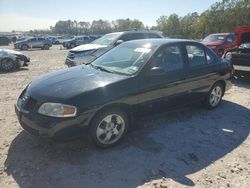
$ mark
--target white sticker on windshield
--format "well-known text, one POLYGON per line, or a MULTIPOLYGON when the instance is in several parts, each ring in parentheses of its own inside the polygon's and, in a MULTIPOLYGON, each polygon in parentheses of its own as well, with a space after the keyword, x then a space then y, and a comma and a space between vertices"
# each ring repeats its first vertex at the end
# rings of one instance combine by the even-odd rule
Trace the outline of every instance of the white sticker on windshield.
POLYGON ((224 37, 223 36, 219 36, 218 39, 220 40, 224 40, 224 37))
POLYGON ((145 48, 137 48, 133 51, 143 53, 148 53, 152 50, 151 49, 145 48))

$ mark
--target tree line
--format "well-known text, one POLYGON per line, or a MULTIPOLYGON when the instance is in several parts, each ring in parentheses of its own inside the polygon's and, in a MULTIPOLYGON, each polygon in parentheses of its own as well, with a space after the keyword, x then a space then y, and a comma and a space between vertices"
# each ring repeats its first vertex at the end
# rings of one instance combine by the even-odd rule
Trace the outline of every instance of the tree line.
POLYGON ((49 31, 44 31, 32 30, 31 33, 47 32, 55 34, 68 34, 72 35, 91 34, 104 34, 112 32, 119 31, 134 29, 153 29, 162 31, 167 37, 180 38, 202 38, 207 35, 211 33, 224 32, 232 32, 235 27, 241 25, 250 25, 250 0, 223 0, 210 6, 207 10, 200 14, 196 12, 190 13, 182 17, 181 17, 176 14, 172 14, 168 16, 163 15, 158 19, 156 21, 156 26, 151 27, 147 27, 142 21, 135 19, 133 20, 128 18, 126 19, 118 19, 114 21, 101 20, 95 20, 91 22, 79 21, 78 23, 76 20, 58 21, 55 26, 51 26, 49 31))

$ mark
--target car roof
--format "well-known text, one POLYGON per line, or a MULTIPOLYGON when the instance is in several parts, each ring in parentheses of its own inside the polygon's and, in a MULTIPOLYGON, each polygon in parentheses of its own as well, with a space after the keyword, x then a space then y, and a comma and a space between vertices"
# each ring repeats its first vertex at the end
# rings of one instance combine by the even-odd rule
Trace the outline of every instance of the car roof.
POLYGON ((130 30, 126 31, 121 31, 117 32, 107 33, 108 34, 117 34, 132 33, 151 33, 162 34, 162 32, 161 31, 153 30, 130 30))
POLYGON ((201 44, 202 43, 193 40, 183 39, 177 39, 161 38, 157 38, 153 39, 153 38, 151 39, 145 39, 133 40, 125 42, 123 43, 139 44, 139 45, 142 44, 140 45, 148 44, 148 43, 154 46, 160 46, 165 44, 176 43, 190 42, 195 43, 201 44))
POLYGON ((235 34, 233 33, 214 33, 210 35, 224 35, 227 36, 225 35, 235 34))

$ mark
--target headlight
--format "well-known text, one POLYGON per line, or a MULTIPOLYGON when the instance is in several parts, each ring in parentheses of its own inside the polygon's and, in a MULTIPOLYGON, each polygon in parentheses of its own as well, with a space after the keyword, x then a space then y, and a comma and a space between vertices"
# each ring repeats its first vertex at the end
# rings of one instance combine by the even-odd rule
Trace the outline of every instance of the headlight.
POLYGON ((225 59, 230 60, 232 59, 232 53, 230 52, 228 52, 225 57, 225 59))
POLYGON ((55 117, 72 117, 76 116, 77 112, 77 108, 73 106, 69 105, 67 105, 59 103, 43 103, 40 107, 38 111, 38 113, 42 114, 43 115, 55 117))

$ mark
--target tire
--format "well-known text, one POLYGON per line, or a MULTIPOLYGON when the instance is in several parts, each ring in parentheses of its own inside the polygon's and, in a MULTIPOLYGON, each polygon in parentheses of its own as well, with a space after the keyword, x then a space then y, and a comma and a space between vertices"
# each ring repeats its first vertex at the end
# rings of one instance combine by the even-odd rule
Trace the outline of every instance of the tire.
POLYGON ((123 111, 119 109, 115 108, 111 109, 109 109, 102 111, 96 115, 91 123, 90 132, 91 140, 98 146, 103 148, 107 148, 115 145, 119 143, 127 132, 129 126, 129 122, 127 114, 123 111))
POLYGON ((16 70, 18 68, 17 64, 13 60, 9 58, 6 58, 0 61, 0 70, 4 72, 10 72, 16 70))
POLYGON ((21 50, 28 50, 28 45, 25 44, 21 46, 21 50))
POLYGON ((75 47, 77 46, 73 43, 70 44, 70 49, 74 48, 75 47))
POLYGON ((50 46, 47 44, 45 44, 42 49, 47 50, 49 50, 50 46))
POLYGON ((205 100, 206 107, 209 109, 213 109, 217 107, 218 107, 221 102, 224 92, 224 88, 221 83, 217 83, 213 85, 213 86, 208 93, 205 100))

